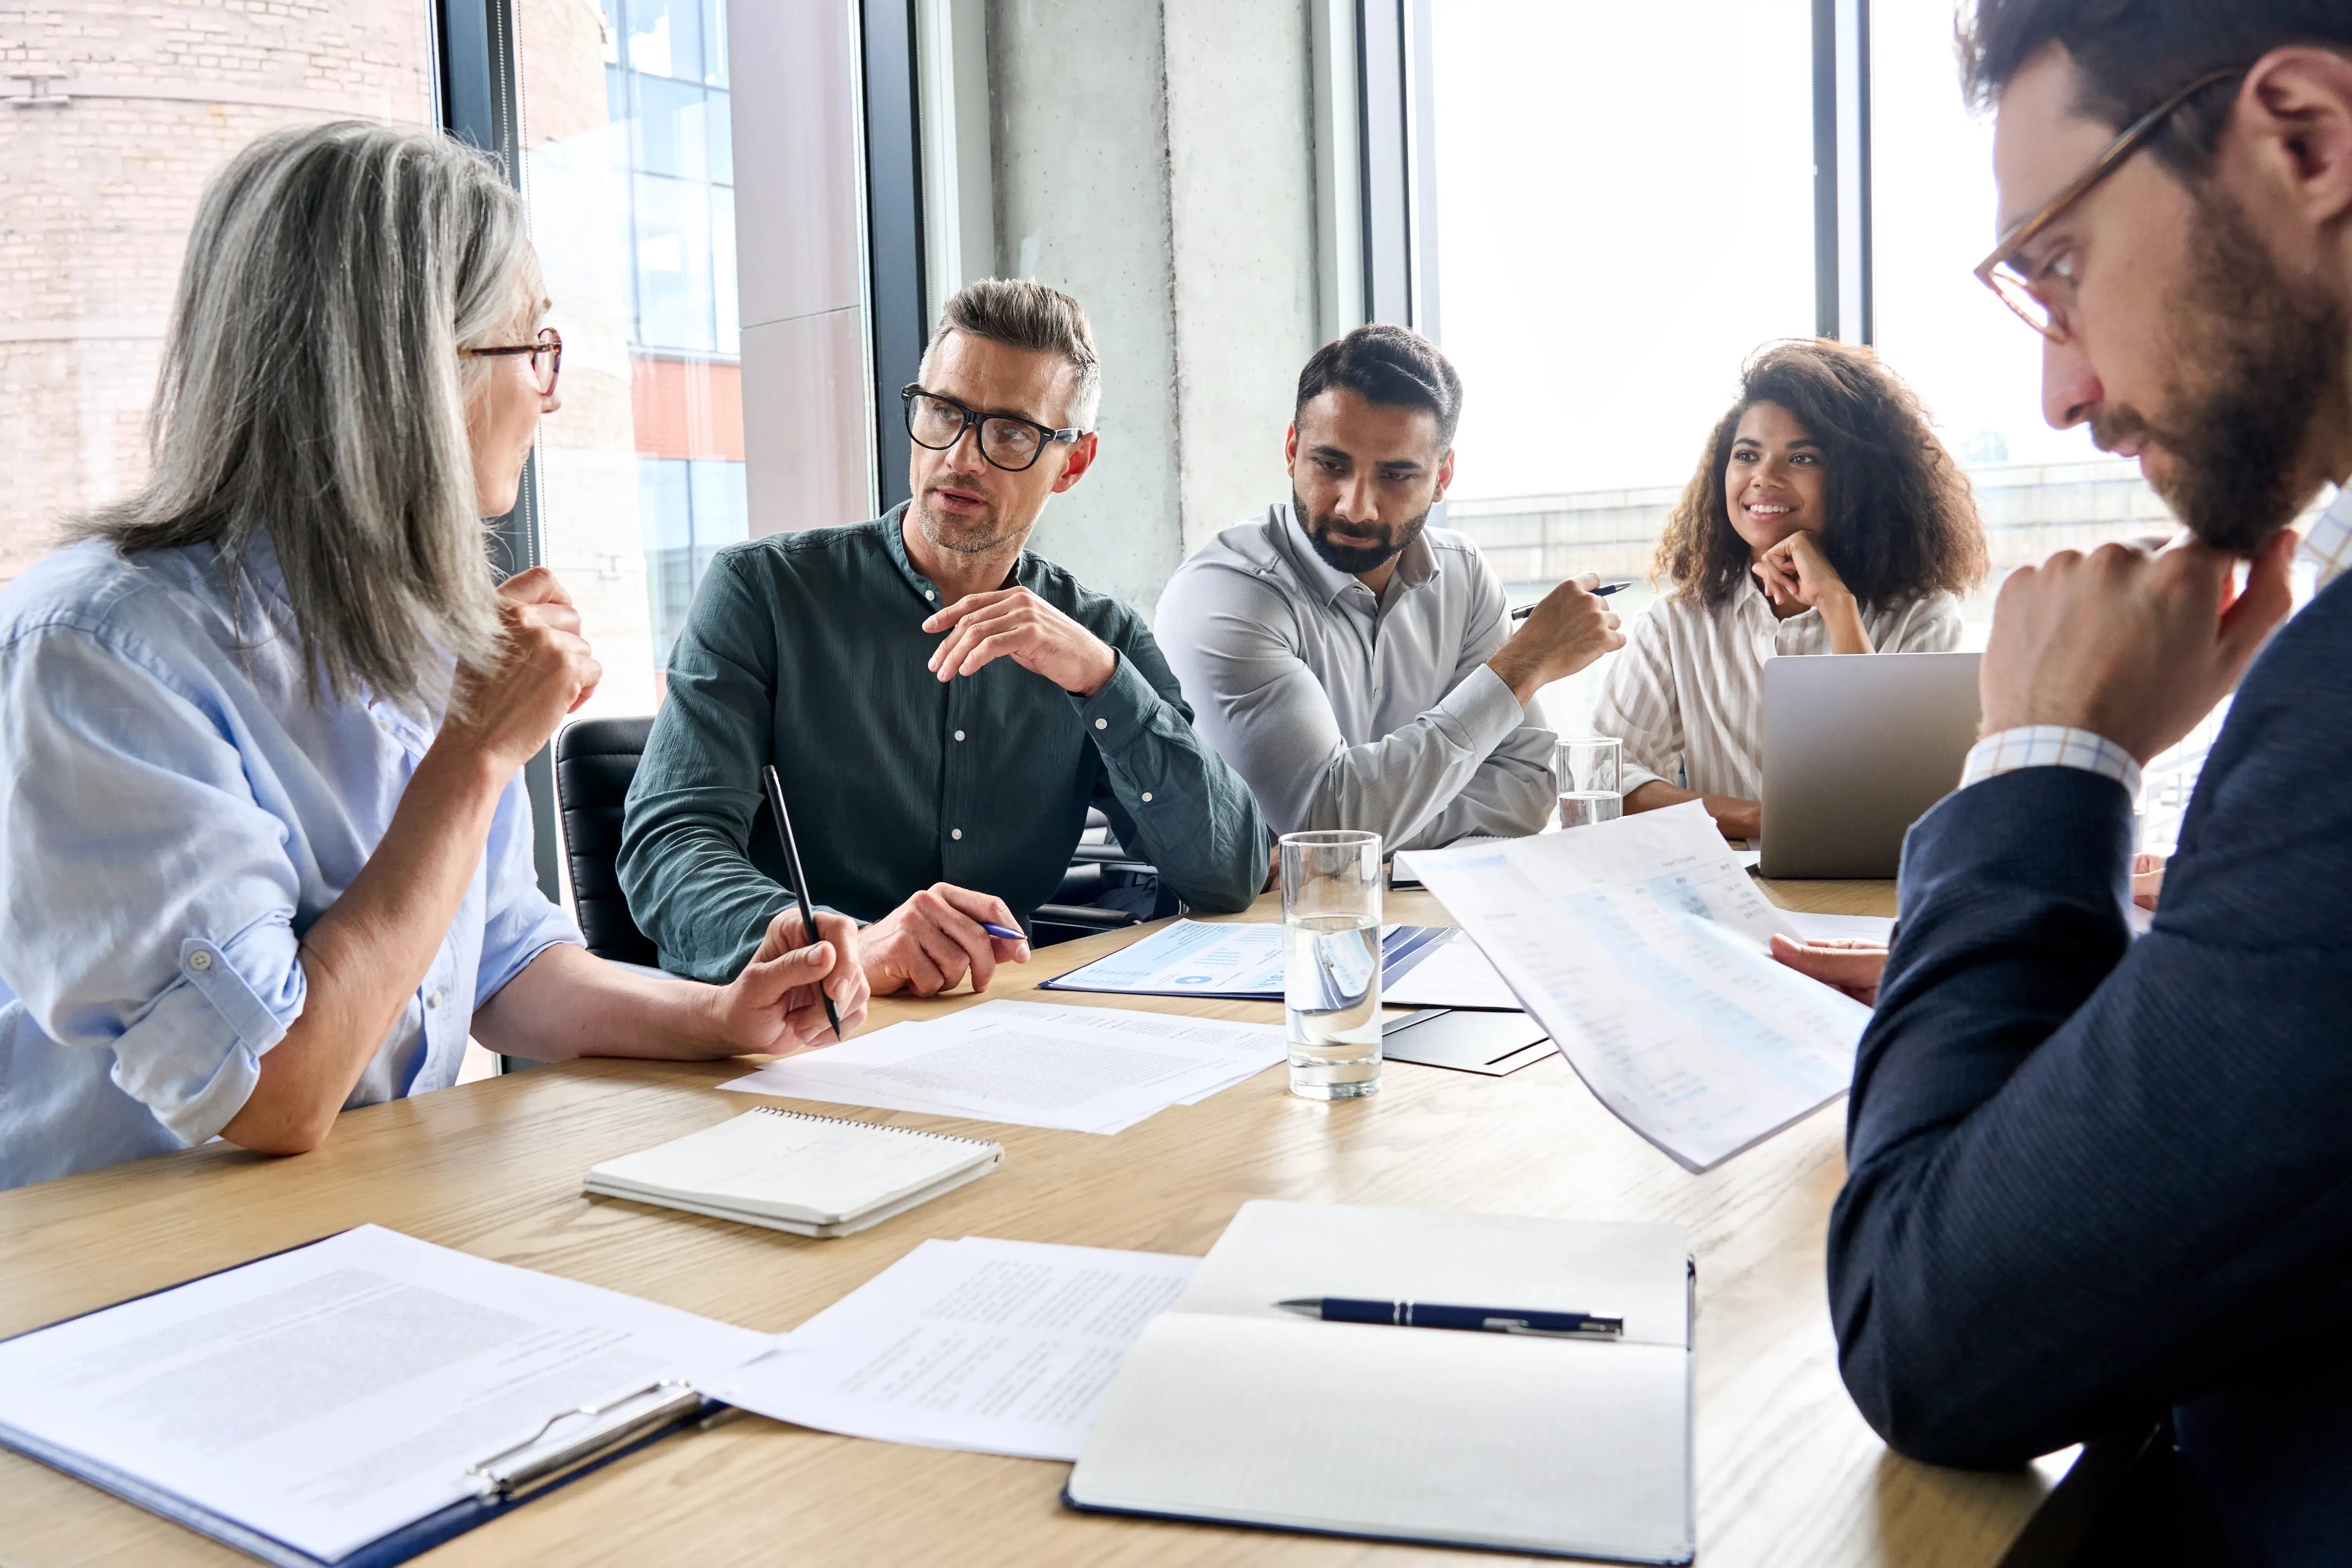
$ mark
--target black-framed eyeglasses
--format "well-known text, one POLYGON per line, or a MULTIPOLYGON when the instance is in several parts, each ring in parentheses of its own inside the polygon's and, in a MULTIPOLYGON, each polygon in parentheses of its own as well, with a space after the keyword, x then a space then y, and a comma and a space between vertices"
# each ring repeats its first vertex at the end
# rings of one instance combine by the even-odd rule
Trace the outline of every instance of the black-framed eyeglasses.
POLYGON ((458 350, 461 357, 498 357, 529 354, 533 379, 542 395, 552 395, 559 374, 562 346, 560 335, 553 327, 541 329, 533 342, 525 344, 488 346, 458 350))
POLYGON ((902 389, 906 427, 910 439, 930 450, 947 450, 958 445, 966 430, 978 426, 980 453, 992 466, 1016 473, 1033 467, 1050 442, 1076 442, 1087 432, 1078 427, 1056 428, 1016 416, 983 413, 911 384, 902 389))
MULTIPOLYGON (((2153 139, 2169 118, 2199 92, 2223 81, 2243 77, 2250 67, 2237 67, 2207 74, 2193 80, 2124 129, 2080 174, 2034 212, 2004 232, 1992 253, 1975 268, 1975 275, 2024 321, 2053 343, 2066 342, 2070 329, 2045 292, 2048 285, 2028 274, 2020 258, 2027 245, 2153 139)), ((2075 280, 2071 273, 2059 273, 2059 281, 2070 288, 2075 280)))

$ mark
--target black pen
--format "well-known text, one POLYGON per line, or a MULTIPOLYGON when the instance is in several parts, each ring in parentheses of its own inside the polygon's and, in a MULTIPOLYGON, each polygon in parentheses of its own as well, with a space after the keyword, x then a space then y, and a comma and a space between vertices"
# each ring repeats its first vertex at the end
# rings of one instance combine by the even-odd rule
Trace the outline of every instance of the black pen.
POLYGON ((1622 1337, 1623 1320, 1582 1312, 1473 1307, 1412 1302, 1323 1297, 1288 1300, 1276 1303, 1281 1309, 1324 1321, 1581 1339, 1618 1339, 1622 1337))
MULTIPOLYGON (((1604 584, 1591 591, 1593 596, 1607 596, 1617 593, 1633 584, 1627 582, 1613 582, 1604 584)), ((1535 604, 1517 607, 1510 612, 1509 619, 1515 622, 1526 619, 1535 608, 1535 604)))
MULTIPOLYGON (((771 810, 775 817, 786 851, 796 899, 806 938, 812 943, 819 940, 813 910, 807 890, 807 881, 777 771, 772 763, 763 768, 764 784, 771 810)), ((824 1012, 838 1042, 843 1038, 839 1016, 834 1001, 821 979, 818 987, 824 1012)), ((844 957, 836 949, 835 962, 840 963, 844 957)))

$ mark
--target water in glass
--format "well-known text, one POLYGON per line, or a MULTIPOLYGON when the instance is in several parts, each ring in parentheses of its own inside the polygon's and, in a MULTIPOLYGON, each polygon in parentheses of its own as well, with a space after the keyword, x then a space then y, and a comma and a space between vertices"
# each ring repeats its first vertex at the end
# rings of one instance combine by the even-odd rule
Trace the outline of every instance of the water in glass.
POLYGON ((1356 1098, 1377 1092, 1381 1072, 1380 934, 1378 917, 1349 913, 1295 916, 1285 923, 1286 1017, 1293 1093, 1314 1099, 1356 1098))
POLYGON ((1559 821, 1563 829, 1617 819, 1622 814, 1622 797, 1616 791, 1577 791, 1560 793, 1558 797, 1559 821))

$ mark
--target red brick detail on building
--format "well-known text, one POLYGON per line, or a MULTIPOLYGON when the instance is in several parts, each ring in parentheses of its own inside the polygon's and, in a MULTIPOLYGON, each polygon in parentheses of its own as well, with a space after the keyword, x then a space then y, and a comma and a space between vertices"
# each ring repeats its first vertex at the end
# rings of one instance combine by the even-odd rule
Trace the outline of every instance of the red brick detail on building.
POLYGON ((632 356, 632 395, 636 452, 646 458, 744 460, 745 452, 739 365, 668 357, 632 356))

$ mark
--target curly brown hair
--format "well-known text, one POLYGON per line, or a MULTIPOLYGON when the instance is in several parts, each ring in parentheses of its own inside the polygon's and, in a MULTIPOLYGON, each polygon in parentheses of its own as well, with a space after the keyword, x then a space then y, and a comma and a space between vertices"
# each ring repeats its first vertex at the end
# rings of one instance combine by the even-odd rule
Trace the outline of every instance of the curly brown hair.
POLYGON ((1719 606, 1748 580, 1752 555, 1729 520, 1725 474, 1738 422, 1750 406, 1769 403, 1787 410, 1824 449, 1826 523, 1819 538, 1823 551, 1862 605, 1874 609, 1906 603, 1943 589, 1964 595, 1988 575, 1989 552, 1969 482, 1931 429, 1918 400, 1870 351, 1824 340, 1794 340, 1767 345, 1744 365, 1740 395, 1717 424, 1659 542, 1654 569, 1676 595, 1719 606))

